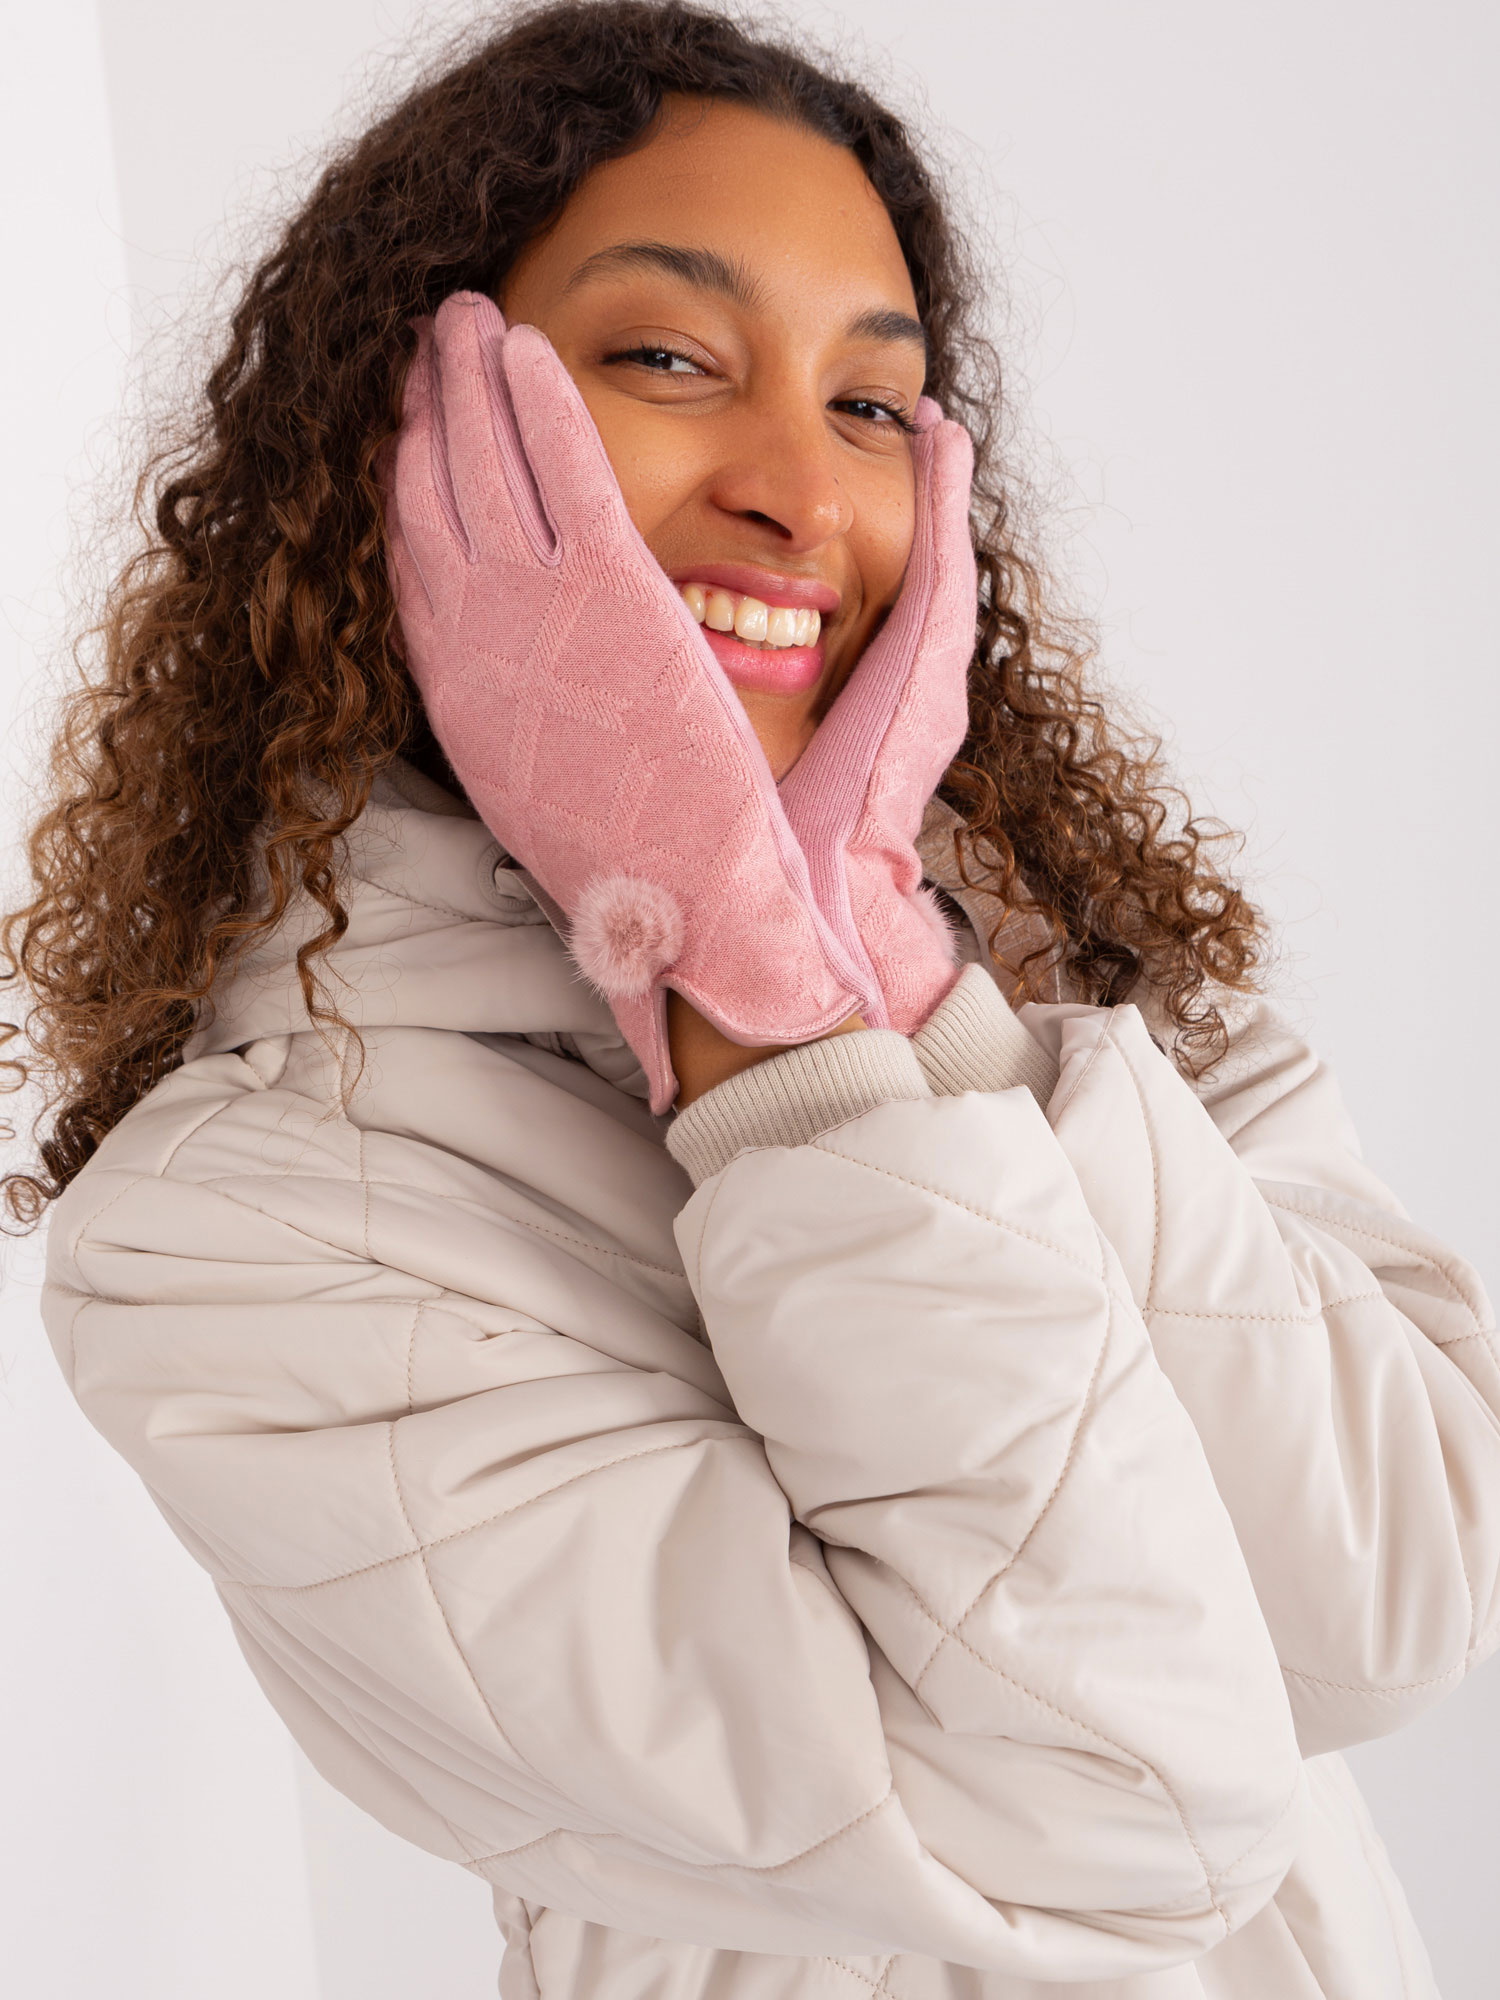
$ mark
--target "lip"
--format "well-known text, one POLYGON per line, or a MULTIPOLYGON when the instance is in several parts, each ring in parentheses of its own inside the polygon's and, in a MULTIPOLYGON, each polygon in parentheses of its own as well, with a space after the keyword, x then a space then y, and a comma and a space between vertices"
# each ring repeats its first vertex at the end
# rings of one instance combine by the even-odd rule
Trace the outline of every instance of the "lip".
POLYGON ((678 587, 690 583, 720 587, 731 592, 756 597, 770 604, 818 611, 822 617, 830 617, 836 613, 841 602, 841 594, 836 587, 814 579, 789 575, 735 562, 694 564, 668 572, 672 581, 678 587))
POLYGON ((701 634, 731 683, 743 692, 799 697, 808 693, 820 682, 824 668, 824 655, 821 643, 808 647, 761 649, 746 645, 730 633, 722 633, 701 626, 701 634))

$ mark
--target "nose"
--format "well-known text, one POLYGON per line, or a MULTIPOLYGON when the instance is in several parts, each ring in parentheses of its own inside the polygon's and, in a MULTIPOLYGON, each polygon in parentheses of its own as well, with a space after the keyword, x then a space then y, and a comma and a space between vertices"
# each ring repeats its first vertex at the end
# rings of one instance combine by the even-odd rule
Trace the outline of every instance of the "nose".
POLYGON ((768 398, 744 403, 726 426, 721 460, 710 485, 710 498, 720 510, 769 529, 785 553, 809 552, 847 532, 855 519, 855 508, 839 476, 837 441, 831 435, 821 402, 768 398))

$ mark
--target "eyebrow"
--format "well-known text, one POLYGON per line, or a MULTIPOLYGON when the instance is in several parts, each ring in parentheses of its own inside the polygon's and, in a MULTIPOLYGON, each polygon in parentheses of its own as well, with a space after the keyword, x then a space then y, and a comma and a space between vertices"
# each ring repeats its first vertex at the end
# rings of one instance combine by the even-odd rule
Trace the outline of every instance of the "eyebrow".
POLYGON ((590 255, 573 271, 562 290, 566 295, 592 278, 616 270, 647 269, 661 271, 702 289, 719 293, 746 309, 758 303, 759 289, 740 260, 727 258, 715 251, 650 241, 615 243, 590 255))
POLYGON ((912 315, 890 308, 872 308, 856 316, 846 330, 850 337, 890 342, 913 342, 926 351, 926 335, 921 322, 912 315))
MULTIPOLYGON (((565 296, 597 276, 623 270, 652 270, 662 272, 704 290, 717 293, 747 310, 760 303, 760 287, 742 262, 712 250, 652 241, 636 241, 614 244, 590 255, 573 271, 562 288, 565 296)), ((876 307, 860 312, 846 327, 847 337, 879 341, 914 343, 926 351, 926 335, 919 319, 895 309, 876 307)))

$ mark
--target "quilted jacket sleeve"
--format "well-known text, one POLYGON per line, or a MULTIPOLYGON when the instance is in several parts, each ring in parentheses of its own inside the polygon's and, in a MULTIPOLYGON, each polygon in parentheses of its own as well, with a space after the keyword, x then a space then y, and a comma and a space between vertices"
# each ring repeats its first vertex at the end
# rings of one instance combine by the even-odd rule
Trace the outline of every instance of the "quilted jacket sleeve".
POLYGON ((131 1112, 57 1207, 43 1311, 84 1412, 135 1466, 170 1523, 212 1577, 258 1679, 320 1769, 386 1825, 523 1897, 628 1931, 772 1954, 901 1951, 1055 1980, 1118 1978, 1197 1956, 1268 1900, 1296 1850, 1302 1783, 1286 1698, 1245 1566, 1201 1449, 1063 1150, 1028 1092, 934 1097, 901 1038, 851 1034, 836 1061, 799 1051, 763 1067, 792 1138, 735 1149, 692 1195, 676 1224, 708 1344, 680 1268, 571 1214, 559 1163, 589 1157, 627 1207, 679 1172, 649 1140, 498 1058, 480 1084, 444 1072, 460 1036, 426 1034, 414 1055, 373 1046, 372 1071, 449 1101, 479 1135, 549 1129, 552 1167, 519 1187, 513 1163, 337 1118, 269 1045, 191 1063, 131 1112))
POLYGON ((1163 1368, 1193 1420, 1244 1551, 1286 1679, 1304 1751, 1311 1755, 1389 1732, 1435 1702, 1500 1643, 1500 1368, 1492 1311, 1474 1269, 1413 1221, 1366 1165, 1332 1074, 1269 1002, 1245 1009, 1226 1060, 1196 1092, 1158 1046, 1138 1008, 1022 1007, 1019 1016, 1061 1064, 1048 1114, 1094 1214, 1115 1247, 1163 1368))

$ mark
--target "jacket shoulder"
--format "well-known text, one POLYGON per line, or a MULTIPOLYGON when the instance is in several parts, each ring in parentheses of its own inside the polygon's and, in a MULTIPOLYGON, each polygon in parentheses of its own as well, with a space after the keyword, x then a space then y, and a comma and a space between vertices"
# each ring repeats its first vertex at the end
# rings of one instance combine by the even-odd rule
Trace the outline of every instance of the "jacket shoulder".
POLYGON ((233 1052, 197 1057, 158 1081, 114 1127, 55 1204, 48 1223, 46 1289, 104 1298, 171 1298, 189 1266, 202 1275, 214 1264, 227 1280, 232 1269, 270 1261, 285 1265, 291 1235, 300 1236, 306 1256, 323 1260, 349 1232, 336 1216, 339 1189, 359 1186, 359 1137, 327 1102, 278 1086, 293 1035, 233 1052), (276 1188, 285 1189, 285 1215, 277 1216, 276 1188), (300 1190, 293 1216, 291 1184, 300 1190))
POLYGON ((698 1336, 700 1323, 671 1227, 689 1189, 680 1171, 625 1099, 619 1116, 566 1088, 578 1064, 533 1050, 524 1063, 457 1030, 392 1028, 367 1036, 364 1072, 347 1102, 340 1102, 337 1061, 313 1034, 283 1036, 191 1061, 159 1082, 111 1132, 53 1209, 47 1249, 47 1291, 154 1304, 179 1299, 236 1306, 258 1300, 454 1294, 571 1332, 638 1315, 698 1336))

